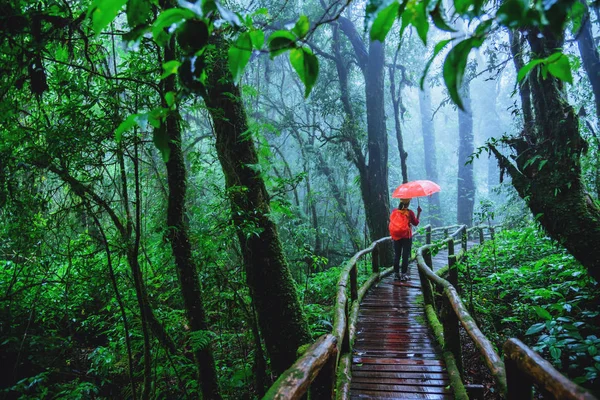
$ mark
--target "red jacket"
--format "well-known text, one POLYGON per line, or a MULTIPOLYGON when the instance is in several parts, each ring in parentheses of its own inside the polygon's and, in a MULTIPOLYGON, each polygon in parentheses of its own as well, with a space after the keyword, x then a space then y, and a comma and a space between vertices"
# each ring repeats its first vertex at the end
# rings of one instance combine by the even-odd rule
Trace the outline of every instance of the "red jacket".
MULTIPOLYGON (((414 226, 418 226, 419 222, 419 221, 412 210, 408 209, 407 212, 408 210, 409 227, 414 226)), ((392 235, 392 239, 395 240, 399 240, 405 238, 412 238, 412 230, 408 230, 408 236, 406 237, 395 237, 395 235, 392 235)), ((392 213, 390 217, 390 220, 394 214, 394 213, 398 213, 402 211, 398 209, 395 209, 392 213)))

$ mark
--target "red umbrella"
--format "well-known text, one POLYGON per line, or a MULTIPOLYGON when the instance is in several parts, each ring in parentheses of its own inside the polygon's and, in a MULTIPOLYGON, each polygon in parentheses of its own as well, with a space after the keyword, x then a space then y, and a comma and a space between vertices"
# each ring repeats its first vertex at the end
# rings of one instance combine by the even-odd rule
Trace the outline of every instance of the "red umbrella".
POLYGON ((428 196, 441 190, 440 186, 433 182, 428 180, 417 180, 402 184, 395 189, 392 195, 393 198, 408 199, 418 197, 428 196))

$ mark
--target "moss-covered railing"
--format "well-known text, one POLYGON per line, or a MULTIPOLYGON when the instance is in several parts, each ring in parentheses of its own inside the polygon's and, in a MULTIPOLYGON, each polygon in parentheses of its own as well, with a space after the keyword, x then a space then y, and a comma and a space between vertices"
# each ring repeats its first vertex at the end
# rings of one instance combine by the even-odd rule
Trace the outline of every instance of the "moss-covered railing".
POLYGON ((495 234, 495 227, 482 225, 467 229, 465 225, 456 227, 455 233, 449 234, 448 227, 440 228, 444 233, 445 239, 434 244, 429 240, 417 250, 417 262, 427 316, 437 338, 444 350, 444 355, 456 399, 468 399, 468 395, 463 385, 463 374, 459 324, 463 327, 475 344, 485 363, 494 377, 501 392, 508 400, 532 400, 532 386, 535 385, 547 398, 576 400, 596 400, 596 398, 558 372, 545 360, 517 339, 510 339, 503 345, 504 361, 498 356, 491 343, 482 333, 468 312, 455 288, 458 282, 457 263, 466 255, 468 239, 478 239, 481 245, 486 239, 485 231, 489 231, 489 236, 493 241, 495 234), (432 268, 432 254, 444 247, 448 248, 448 266, 436 272, 432 268), (437 289, 438 296, 441 300, 440 310, 436 313, 436 305, 440 302, 435 300, 433 286, 437 289), (461 244, 461 250, 455 255, 454 243, 458 240, 461 244), (438 319, 439 314, 442 324, 438 319), (447 280, 441 276, 447 276, 447 280))

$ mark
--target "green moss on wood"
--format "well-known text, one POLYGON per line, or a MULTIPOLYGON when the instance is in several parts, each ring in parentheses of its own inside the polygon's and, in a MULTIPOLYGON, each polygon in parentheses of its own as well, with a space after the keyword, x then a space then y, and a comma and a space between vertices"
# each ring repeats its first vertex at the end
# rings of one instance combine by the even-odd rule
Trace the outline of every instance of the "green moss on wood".
POLYGON ((443 332, 443 327, 438 319, 432 306, 427 304, 425 307, 425 312, 429 323, 433 330, 436 339, 442 348, 444 348, 445 342, 443 332))
POLYGON ((445 360, 450 380, 450 383, 454 391, 454 400, 468 400, 469 398, 467 392, 465 388, 453 354, 449 351, 444 351, 443 355, 445 360))

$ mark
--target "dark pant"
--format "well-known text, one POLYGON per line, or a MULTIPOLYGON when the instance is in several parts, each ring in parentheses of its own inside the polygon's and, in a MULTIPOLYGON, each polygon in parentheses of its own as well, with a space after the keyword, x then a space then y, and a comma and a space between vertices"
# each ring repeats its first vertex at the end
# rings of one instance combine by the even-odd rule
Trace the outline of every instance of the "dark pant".
POLYGON ((402 255, 402 273, 407 273, 408 269, 408 264, 411 253, 412 238, 406 238, 402 239, 393 241, 394 250, 395 254, 394 259, 394 272, 397 274, 399 271, 399 264, 400 258, 402 255))

